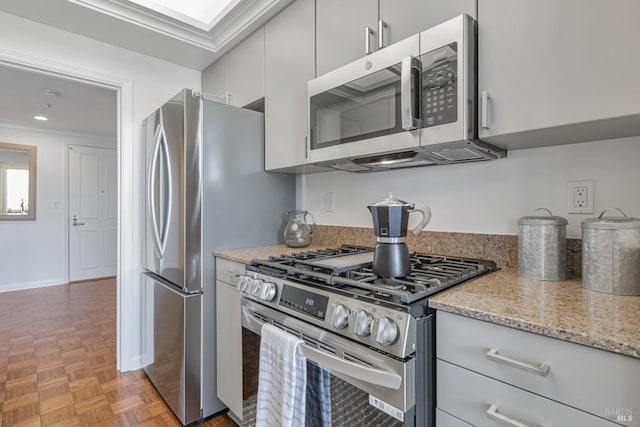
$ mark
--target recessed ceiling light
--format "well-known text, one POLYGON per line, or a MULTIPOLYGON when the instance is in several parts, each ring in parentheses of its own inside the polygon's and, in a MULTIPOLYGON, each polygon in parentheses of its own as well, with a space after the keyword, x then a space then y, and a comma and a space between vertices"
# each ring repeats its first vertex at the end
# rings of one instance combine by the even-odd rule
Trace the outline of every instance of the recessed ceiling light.
POLYGON ((61 96, 60 95, 57 91, 50 89, 44 89, 43 91, 42 89, 42 94, 46 96, 57 97, 61 96))
POLYGON ((37 115, 33 117, 35 120, 42 121, 46 121, 49 119, 45 116, 39 115, 37 115))

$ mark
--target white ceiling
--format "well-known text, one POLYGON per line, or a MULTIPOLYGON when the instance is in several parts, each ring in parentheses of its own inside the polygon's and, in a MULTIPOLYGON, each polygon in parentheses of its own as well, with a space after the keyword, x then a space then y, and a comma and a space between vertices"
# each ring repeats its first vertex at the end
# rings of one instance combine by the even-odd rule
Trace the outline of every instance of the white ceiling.
POLYGON ((97 136, 116 139, 117 127, 117 91, 32 72, 0 66, 0 125, 27 127, 44 130, 97 136), (43 122, 32 119, 35 114, 47 116, 49 120, 43 122), (59 96, 44 95, 42 90, 54 90, 59 96))
POLYGON ((206 23, 158 4, 152 0, 0 0, 0 10, 5 12, 90 38, 135 51, 200 71, 205 68, 257 29, 293 0, 224 0, 231 2, 222 9, 223 16, 219 16, 206 23))

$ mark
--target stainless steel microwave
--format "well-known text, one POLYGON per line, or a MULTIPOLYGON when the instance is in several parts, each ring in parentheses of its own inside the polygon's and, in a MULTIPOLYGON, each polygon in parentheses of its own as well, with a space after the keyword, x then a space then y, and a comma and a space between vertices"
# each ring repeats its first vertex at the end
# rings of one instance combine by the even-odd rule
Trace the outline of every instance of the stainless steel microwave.
POLYGON ((505 151, 477 139, 476 70, 476 21, 467 15, 461 15, 344 66, 308 82, 308 162, 350 171, 359 172, 494 159, 505 156, 505 151))

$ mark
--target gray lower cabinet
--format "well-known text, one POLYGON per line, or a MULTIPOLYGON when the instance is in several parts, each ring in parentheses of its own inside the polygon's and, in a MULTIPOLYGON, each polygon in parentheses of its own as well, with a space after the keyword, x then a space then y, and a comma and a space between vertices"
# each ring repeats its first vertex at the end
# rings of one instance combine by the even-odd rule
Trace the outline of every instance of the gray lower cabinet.
POLYGON ((265 102, 265 170, 281 170, 306 164, 307 106, 307 81, 315 78, 314 33, 314 0, 296 0, 268 22, 264 27, 265 49, 265 78, 264 82, 265 102))
POLYGON ((472 427, 471 425, 445 412, 440 409, 436 409, 436 427, 472 427))
POLYGON ((216 334, 218 352, 217 357, 217 388, 218 398, 228 407, 232 418, 241 425, 243 413, 242 384, 242 337, 241 310, 241 296, 234 282, 235 276, 245 271, 245 265, 224 259, 216 258, 216 323, 217 327, 216 334))
POLYGON ((478 0, 478 36, 480 123, 480 138, 506 148, 513 149, 615 138, 640 134, 640 85, 637 78, 640 67, 640 50, 637 45, 640 38, 640 2, 636 0, 517 0, 478 0))
POLYGON ((499 427, 504 426, 569 426, 592 427, 615 427, 614 423, 501 382, 438 359, 436 367, 437 371, 437 395, 441 410, 448 412, 475 426, 499 427))
POLYGON ((640 409, 640 359, 630 357, 449 313, 438 311, 437 316, 436 352, 437 356, 437 405, 440 410, 474 425, 490 425, 496 418, 495 413, 504 415, 529 425, 560 426, 606 426, 617 420, 625 426, 640 426, 640 417, 633 417, 640 409), (630 415, 632 419, 622 422, 618 415, 630 415), (493 415, 490 410, 492 405, 496 407, 493 415))

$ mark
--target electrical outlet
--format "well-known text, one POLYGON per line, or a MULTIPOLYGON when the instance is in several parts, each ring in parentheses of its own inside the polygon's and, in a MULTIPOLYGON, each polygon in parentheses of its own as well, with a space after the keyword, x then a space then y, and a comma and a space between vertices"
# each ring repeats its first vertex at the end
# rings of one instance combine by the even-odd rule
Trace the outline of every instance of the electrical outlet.
POLYGON ((325 193, 325 211, 328 212, 335 212, 335 193, 325 193))
POLYGON ((568 181, 568 213, 581 214, 594 214, 594 180, 583 180, 581 181, 568 181))

